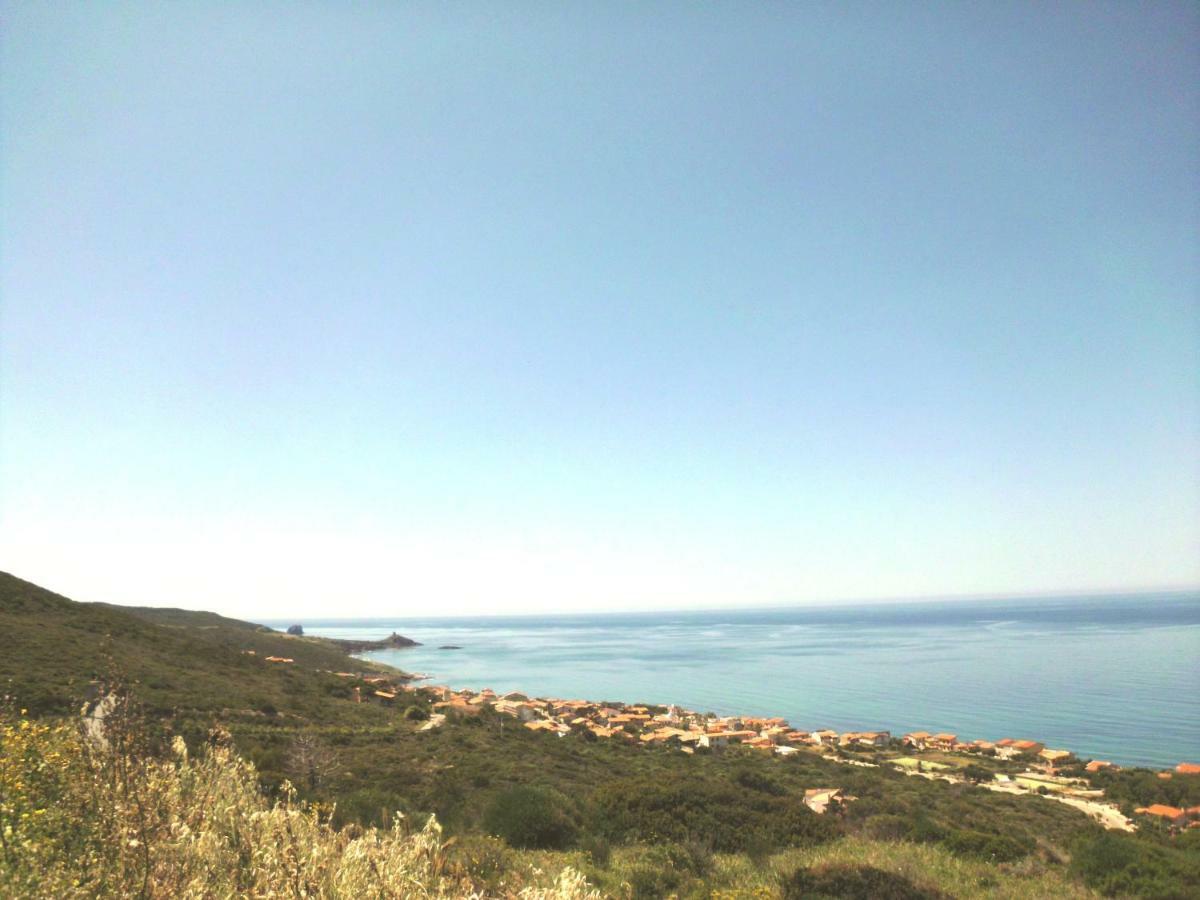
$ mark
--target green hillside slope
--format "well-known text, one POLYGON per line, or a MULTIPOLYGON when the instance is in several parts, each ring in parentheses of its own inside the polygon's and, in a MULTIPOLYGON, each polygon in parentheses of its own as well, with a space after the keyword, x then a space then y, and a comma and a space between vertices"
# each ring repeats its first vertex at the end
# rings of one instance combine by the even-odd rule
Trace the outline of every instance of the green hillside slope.
POLYGON ((1200 828, 1184 835, 1104 833, 1079 810, 1043 797, 999 794, 968 784, 905 775, 866 756, 855 764, 806 750, 785 758, 744 747, 692 754, 579 732, 561 736, 531 730, 490 708, 470 715, 451 712, 442 726, 429 728, 435 695, 424 688, 376 696, 377 685, 332 672, 384 672, 397 684, 403 674, 360 662, 320 638, 294 637, 214 614, 78 603, 8 575, 0 575, 0 683, 29 716, 51 720, 74 713, 92 681, 117 673, 146 708, 152 729, 177 733, 199 754, 210 727, 218 723, 271 796, 286 778, 306 800, 330 810, 334 827, 388 825, 398 810, 418 825, 434 812, 455 840, 449 855, 488 895, 507 896, 532 873, 574 866, 607 895, 618 897, 803 896, 1092 896, 1091 886, 1126 896, 1187 897, 1200 879, 1200 828), (836 787, 853 799, 821 816, 804 806, 805 790, 836 787), (267 656, 289 657, 291 663, 267 663, 267 656))
POLYGON ((0 655, 0 686, 34 714, 61 713, 76 710, 92 680, 117 677, 130 684, 152 713, 177 711, 214 714, 223 710, 268 711, 311 719, 369 723, 378 720, 379 709, 328 700, 349 695, 350 687, 325 670, 394 671, 348 658, 343 651, 319 639, 291 637, 257 625, 208 613, 171 609, 130 608, 76 602, 5 573, 0 573, 0 634, 5 649, 0 655), (268 663, 269 655, 294 659, 292 664, 268 663))

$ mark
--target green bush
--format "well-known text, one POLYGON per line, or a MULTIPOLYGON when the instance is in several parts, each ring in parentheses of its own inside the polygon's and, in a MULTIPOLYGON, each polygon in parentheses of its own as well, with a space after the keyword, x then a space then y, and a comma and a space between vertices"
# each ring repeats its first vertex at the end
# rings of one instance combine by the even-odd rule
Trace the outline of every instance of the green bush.
POLYGON ((955 855, 972 857, 992 862, 1010 862, 1028 855, 1034 848, 1034 842, 1003 835, 967 830, 953 830, 941 842, 955 855))
POLYGON ((990 782, 994 780, 993 772, 985 767, 974 763, 970 763, 963 769, 961 774, 970 781, 976 783, 981 783, 990 782))
POLYGON ((839 835, 837 821, 812 814, 795 796, 779 796, 747 790, 734 782, 705 776, 664 774, 658 777, 613 780, 593 793, 594 830, 618 842, 705 842, 716 852, 743 852, 760 846, 768 851, 786 847, 813 846, 839 835))
POLYGON ((405 710, 404 719, 411 721, 424 721, 430 718, 428 710, 421 706, 411 705, 405 710))
POLYGON ((660 900, 679 886, 681 881, 679 874, 672 869, 651 864, 636 866, 629 871, 627 879, 630 889, 631 900, 660 900))
POLYGON ((783 897, 787 900, 824 900, 831 897, 840 900, 938 900, 947 896, 939 891, 919 887, 901 875, 869 866, 830 865, 814 868, 801 868, 783 881, 783 897))
POLYGON ((367 787, 347 793, 338 802, 335 810, 334 825, 341 826, 353 823, 358 825, 391 828, 397 811, 408 815, 407 804, 403 798, 389 791, 376 787, 367 787))
POLYGON ((586 834, 579 839, 579 848, 588 854, 593 864, 601 868, 606 868, 611 860, 612 850, 610 842, 601 836, 586 834))
POLYGON ((539 788, 522 786, 511 789, 495 798, 484 815, 484 827, 488 832, 502 838, 511 846, 524 849, 564 849, 573 843, 576 829, 568 815, 566 807, 560 795, 539 788))
POLYGON ((1072 868, 1089 886, 1107 896, 1132 896, 1162 900, 1182 900, 1196 897, 1200 891, 1200 858, 1170 844, 1160 845, 1147 838, 1109 832, 1104 832, 1077 841, 1073 849, 1072 868))

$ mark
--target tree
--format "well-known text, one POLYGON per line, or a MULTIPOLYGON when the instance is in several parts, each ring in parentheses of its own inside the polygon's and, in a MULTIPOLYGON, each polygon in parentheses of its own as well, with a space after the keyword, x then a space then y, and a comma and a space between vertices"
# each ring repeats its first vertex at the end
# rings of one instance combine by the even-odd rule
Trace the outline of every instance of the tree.
POLYGON ((341 766, 338 754, 324 744, 314 735, 303 733, 295 737, 288 754, 288 768, 296 778, 307 784, 310 790, 314 790, 326 779, 338 771, 341 766))

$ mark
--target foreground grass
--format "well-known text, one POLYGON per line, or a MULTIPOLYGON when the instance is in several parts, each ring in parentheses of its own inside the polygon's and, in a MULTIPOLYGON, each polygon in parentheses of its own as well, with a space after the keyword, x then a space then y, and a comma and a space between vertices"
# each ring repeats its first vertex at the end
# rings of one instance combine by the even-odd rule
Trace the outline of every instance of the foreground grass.
MULTIPOLYGON (((125 726, 117 709, 102 730, 87 736, 73 723, 49 724, 8 714, 0 722, 0 896, 39 898, 127 897, 168 898, 252 897, 403 898, 452 898, 482 896, 485 889, 470 868, 454 861, 435 818, 416 830, 400 819, 390 829, 334 828, 320 809, 296 802, 291 794, 272 802, 262 795, 253 765, 239 758, 221 734, 196 757, 177 738, 169 756, 160 759, 142 753, 137 732, 125 726)), ((561 867, 552 872, 522 872, 518 883, 498 886, 498 895, 534 900, 581 900, 597 896, 578 873, 561 867)))
POLYGON ((526 853, 520 857, 526 865, 549 870, 569 866, 576 869, 607 896, 627 898, 671 896, 725 900, 784 897, 783 885, 796 870, 860 869, 866 867, 898 875, 928 897, 983 897, 1001 900, 1054 897, 1073 900, 1100 896, 1070 877, 1064 868, 1033 859, 999 865, 958 857, 939 846, 848 837, 820 847, 786 851, 755 860, 743 854, 714 854, 696 871, 687 871, 687 865, 672 867, 671 852, 655 846, 618 847, 602 867, 583 853, 526 853))

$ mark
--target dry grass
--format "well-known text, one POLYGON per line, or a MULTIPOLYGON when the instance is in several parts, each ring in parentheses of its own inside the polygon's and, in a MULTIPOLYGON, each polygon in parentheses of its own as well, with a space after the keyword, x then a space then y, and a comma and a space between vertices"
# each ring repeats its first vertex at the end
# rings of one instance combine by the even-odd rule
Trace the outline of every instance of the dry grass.
MULTIPOLYGON (((333 828, 325 811, 297 803, 292 793, 273 803, 261 794, 253 767, 234 753, 226 736, 218 733, 200 755, 192 757, 178 738, 168 759, 145 754, 123 704, 107 718, 102 741, 87 737, 72 723, 48 724, 9 714, 0 719, 0 896, 42 898, 125 897, 170 898, 251 897, 394 898, 452 898, 485 896, 471 870, 454 862, 435 819, 414 830, 400 817, 391 829, 333 828)), ((565 867, 487 894, 542 900, 598 897, 577 872, 565 867)))

